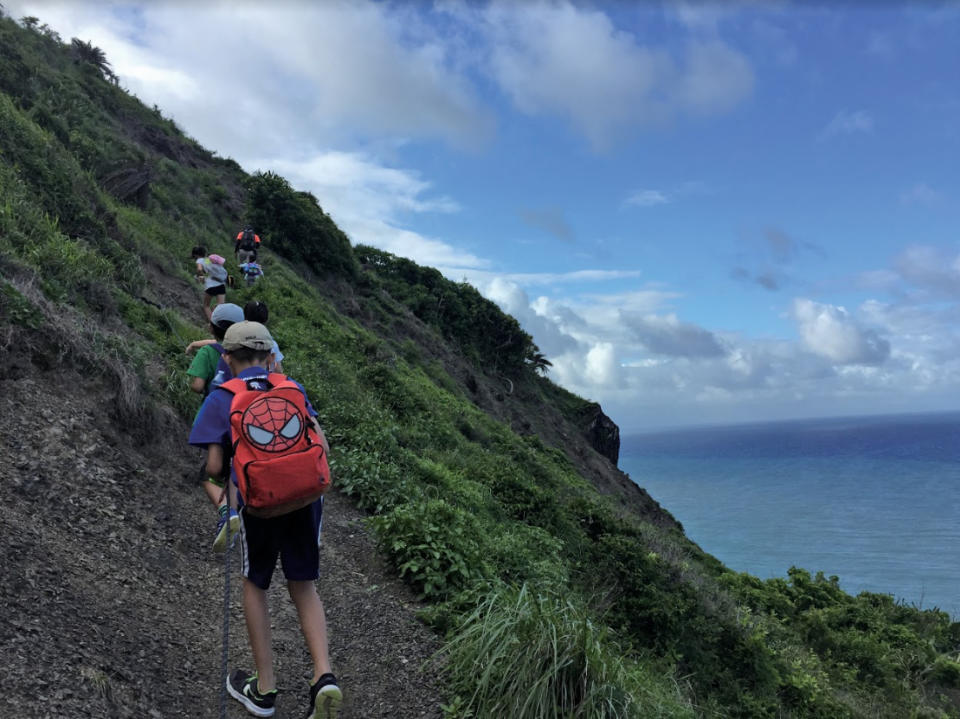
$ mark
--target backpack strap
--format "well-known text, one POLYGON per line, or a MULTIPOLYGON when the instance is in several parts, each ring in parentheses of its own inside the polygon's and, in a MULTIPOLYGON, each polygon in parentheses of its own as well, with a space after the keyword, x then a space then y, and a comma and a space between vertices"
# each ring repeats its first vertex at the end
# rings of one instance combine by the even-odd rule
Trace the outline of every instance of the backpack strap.
MULTIPOLYGON (((235 377, 222 383, 217 387, 227 391, 235 395, 248 389, 248 382, 254 379, 259 380, 264 379, 261 374, 256 377, 247 379, 238 377, 235 377)), ((287 376, 279 373, 269 373, 265 379, 271 387, 275 387, 282 382, 288 381, 287 376)))
POLYGON ((222 389, 233 395, 235 395, 247 389, 246 380, 239 378, 233 378, 222 383, 218 387, 218 389, 222 389))
POLYGON ((225 351, 224 347, 219 343, 218 342, 214 342, 211 346, 217 351, 219 355, 223 355, 225 351))
POLYGON ((269 373, 267 379, 271 386, 275 387, 284 382, 290 381, 288 376, 280 373, 269 373))

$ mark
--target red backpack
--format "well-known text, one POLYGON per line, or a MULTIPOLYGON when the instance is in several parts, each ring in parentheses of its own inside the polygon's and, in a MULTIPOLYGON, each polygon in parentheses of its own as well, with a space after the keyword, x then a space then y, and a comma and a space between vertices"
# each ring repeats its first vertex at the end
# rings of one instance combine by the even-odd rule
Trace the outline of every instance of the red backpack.
POLYGON ((234 467, 241 496, 250 514, 259 517, 274 517, 293 511, 316 501, 329 487, 331 482, 328 461, 318 434, 307 411, 305 395, 299 386, 282 374, 272 373, 266 377, 267 389, 251 388, 252 379, 235 378, 223 383, 220 388, 233 394, 230 415, 234 467))

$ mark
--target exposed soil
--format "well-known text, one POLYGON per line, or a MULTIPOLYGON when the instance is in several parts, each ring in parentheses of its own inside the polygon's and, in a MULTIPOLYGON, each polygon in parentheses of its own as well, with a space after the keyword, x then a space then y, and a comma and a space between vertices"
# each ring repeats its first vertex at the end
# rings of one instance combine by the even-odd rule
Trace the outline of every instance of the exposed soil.
MULTIPOLYGON (((220 678, 224 574, 223 558, 209 551, 216 515, 196 482, 201 453, 186 446, 187 424, 165 413, 152 445, 138 446, 113 419, 109 399, 116 389, 65 368, 44 371, 19 364, 17 372, 0 379, 0 412, 6 429, 0 434, 0 555, 0 667, 4 678, 0 704, 1 717, 220 717, 220 678)), ((334 490, 326 500, 322 573, 318 586, 326 606, 333 664, 347 699, 342 717, 440 717, 442 698, 434 669, 421 670, 438 647, 437 638, 416 619, 417 602, 379 559, 360 512, 334 490)), ((279 572, 271 589, 275 660, 281 692, 277 717, 301 717, 305 710, 310 661, 279 572)), ((238 551, 232 555, 229 666, 251 668, 239 599, 238 551)), ((243 708, 228 698, 226 717, 247 716, 243 708)))

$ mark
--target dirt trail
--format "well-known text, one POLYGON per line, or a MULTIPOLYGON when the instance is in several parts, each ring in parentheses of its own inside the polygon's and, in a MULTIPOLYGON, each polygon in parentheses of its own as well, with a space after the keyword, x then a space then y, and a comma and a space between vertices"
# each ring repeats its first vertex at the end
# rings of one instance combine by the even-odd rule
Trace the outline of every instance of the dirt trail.
MULTIPOLYGON (((27 719, 46 717, 218 717, 223 587, 222 558, 209 550, 216 515, 195 481, 201 454, 186 446, 187 424, 169 415, 151 447, 138 447, 111 418, 109 399, 116 389, 69 370, 44 371, 22 363, 0 382, 0 412, 6 428, 0 435, 0 507, 0 668, 4 677, 0 716, 27 719)), ((327 610, 332 659, 347 700, 342 719, 377 717, 440 717, 442 700, 434 670, 420 671, 437 646, 437 638, 415 619, 416 602, 408 590, 387 571, 363 525, 362 514, 334 490, 328 497, 325 511, 322 577, 318 585, 327 610)), ((303 716, 310 661, 279 574, 270 590, 279 689, 277 718, 303 716)), ((239 553, 233 554, 230 666, 251 667, 240 606, 239 553)), ((230 699, 227 717, 249 716, 230 699)))

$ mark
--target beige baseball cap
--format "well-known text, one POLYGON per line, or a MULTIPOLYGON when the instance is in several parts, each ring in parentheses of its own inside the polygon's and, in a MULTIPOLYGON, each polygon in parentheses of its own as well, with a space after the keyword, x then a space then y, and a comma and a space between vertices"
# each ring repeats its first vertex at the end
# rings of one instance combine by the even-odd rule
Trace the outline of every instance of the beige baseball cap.
POLYGON ((274 340, 265 326, 259 322, 243 321, 231 325, 226 331, 222 345, 227 352, 241 348, 247 348, 255 350, 273 350, 274 340))

